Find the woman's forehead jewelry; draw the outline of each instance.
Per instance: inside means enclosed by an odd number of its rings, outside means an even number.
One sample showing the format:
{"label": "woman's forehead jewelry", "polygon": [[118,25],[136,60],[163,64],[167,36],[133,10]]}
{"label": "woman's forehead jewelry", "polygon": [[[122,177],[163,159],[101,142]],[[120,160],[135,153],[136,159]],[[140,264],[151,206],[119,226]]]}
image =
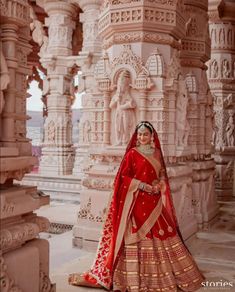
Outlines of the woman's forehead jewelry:
{"label": "woman's forehead jewelry", "polygon": [[138,129],[139,132],[143,132],[147,129],[148,129],[145,125],[141,125]]}
{"label": "woman's forehead jewelry", "polygon": [[153,128],[151,124],[148,122],[140,122],[137,127],[138,131],[140,128],[143,129],[150,128],[153,133]]}

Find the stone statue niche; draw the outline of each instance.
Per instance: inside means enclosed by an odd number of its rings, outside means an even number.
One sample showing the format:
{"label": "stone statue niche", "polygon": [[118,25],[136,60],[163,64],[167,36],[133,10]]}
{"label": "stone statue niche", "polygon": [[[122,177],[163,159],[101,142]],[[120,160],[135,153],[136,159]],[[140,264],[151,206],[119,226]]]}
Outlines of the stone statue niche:
{"label": "stone statue niche", "polygon": [[109,105],[112,110],[112,129],[114,129],[115,134],[115,138],[110,140],[115,141],[113,144],[116,146],[126,145],[130,139],[131,135],[134,131],[136,122],[135,113],[136,103],[134,99],[131,95],[130,82],[131,84],[131,76],[129,71],[124,70],[119,73],[117,80],[117,87],[116,91],[113,96]]}
{"label": "stone statue niche", "polygon": [[235,147],[235,127],[234,120],[233,115],[234,117],[234,112],[233,110],[229,110],[228,113],[228,118],[226,126],[226,143],[228,147]]}

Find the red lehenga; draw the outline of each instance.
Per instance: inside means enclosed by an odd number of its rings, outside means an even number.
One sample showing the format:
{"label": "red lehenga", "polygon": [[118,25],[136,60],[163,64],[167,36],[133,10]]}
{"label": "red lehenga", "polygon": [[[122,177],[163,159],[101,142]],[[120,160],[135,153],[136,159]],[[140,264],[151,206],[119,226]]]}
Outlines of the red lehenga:
{"label": "red lehenga", "polygon": [[[177,291],[177,287],[184,291],[195,291],[201,287],[201,283],[204,279],[192,257],[181,239],[173,207],[166,170],[158,138],[154,130],[155,152],[147,155],[140,152],[136,146],[137,136],[136,132],[131,139],[115,180],[114,189],[112,196],[95,260],[90,270],[82,275],[83,279],[87,285],[100,285],[108,290],[112,289],[123,292],[128,291],[132,292],[145,291]],[[161,188],[160,194],[153,195],[137,189],[141,181],[152,185],[160,182]],[[74,274],[70,280],[70,284],[81,285],[81,279]]]}

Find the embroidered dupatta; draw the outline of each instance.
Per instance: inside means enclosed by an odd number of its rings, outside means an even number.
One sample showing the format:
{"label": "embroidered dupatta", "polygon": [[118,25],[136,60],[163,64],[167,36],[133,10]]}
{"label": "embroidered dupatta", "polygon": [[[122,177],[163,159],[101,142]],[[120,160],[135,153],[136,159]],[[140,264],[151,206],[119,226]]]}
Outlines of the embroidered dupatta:
{"label": "embroidered dupatta", "polygon": [[[135,163],[131,161],[130,150],[136,146],[137,138],[137,128],[128,145],[124,156],[114,182],[114,189],[111,195],[111,199],[109,204],[101,238],[100,239],[95,260],[89,272],[84,275],[84,278],[90,281],[93,277],[101,285],[107,289],[110,289],[112,285],[112,279],[119,252],[124,239],[125,232],[131,212],[136,200],[138,193],[139,180],[127,175],[129,172],[130,163]],[[170,215],[175,228],[179,231],[171,196],[170,189],[165,164],[163,158],[159,140],[156,131],[153,132],[155,148],[159,150],[160,155],[159,158],[162,168],[161,173],[165,182],[164,193],[165,202],[164,203],[165,207]],[[155,215],[156,220],[160,213],[162,200],[159,200],[159,203],[150,216],[152,215],[152,222]]]}

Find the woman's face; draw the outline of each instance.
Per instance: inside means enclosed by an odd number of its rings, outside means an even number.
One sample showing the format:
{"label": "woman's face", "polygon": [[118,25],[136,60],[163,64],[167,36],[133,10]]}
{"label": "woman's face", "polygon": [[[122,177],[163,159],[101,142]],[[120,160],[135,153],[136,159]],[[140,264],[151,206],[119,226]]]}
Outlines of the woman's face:
{"label": "woman's face", "polygon": [[141,146],[142,145],[146,145],[151,143],[151,133],[149,129],[145,127],[144,126],[144,130],[143,128],[138,130],[137,133],[137,138]]}

